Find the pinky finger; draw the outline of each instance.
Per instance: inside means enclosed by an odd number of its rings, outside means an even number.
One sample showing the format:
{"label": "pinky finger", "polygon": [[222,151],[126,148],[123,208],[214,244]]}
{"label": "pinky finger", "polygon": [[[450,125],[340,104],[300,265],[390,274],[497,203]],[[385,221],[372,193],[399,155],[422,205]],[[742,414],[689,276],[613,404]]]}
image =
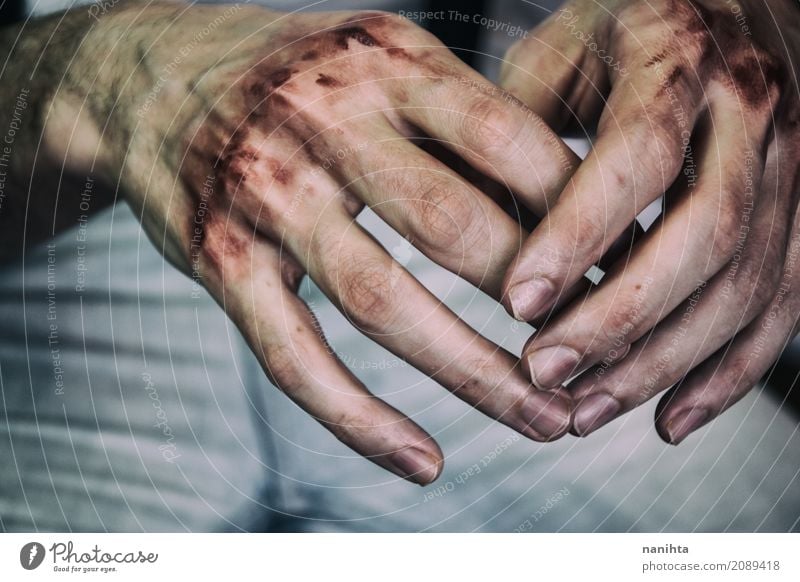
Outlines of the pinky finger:
{"label": "pinky finger", "polygon": [[693,432],[720,415],[746,395],[763,377],[796,335],[800,313],[800,289],[795,289],[785,278],[767,310],[724,347],[694,370],[679,384],[667,393],[660,401],[655,416],[656,429],[661,438],[668,443],[677,445]]}
{"label": "pinky finger", "polygon": [[[387,470],[414,483],[425,485],[435,480],[440,474],[443,464],[442,452],[432,437],[405,415],[370,393],[336,356],[327,343],[314,316],[305,304],[284,284],[276,285],[263,274],[274,271],[274,263],[271,269],[260,266],[251,270],[253,277],[251,283],[228,288],[226,296],[227,307],[270,379],[296,403],[354,451]],[[264,254],[274,253],[274,262],[279,261],[277,249],[264,249]]]}

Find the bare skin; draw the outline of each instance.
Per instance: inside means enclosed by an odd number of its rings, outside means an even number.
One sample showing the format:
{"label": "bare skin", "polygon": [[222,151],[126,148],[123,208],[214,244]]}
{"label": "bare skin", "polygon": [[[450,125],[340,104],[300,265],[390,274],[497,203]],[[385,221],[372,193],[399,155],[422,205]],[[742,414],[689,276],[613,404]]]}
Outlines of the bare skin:
{"label": "bare skin", "polygon": [[[539,117],[465,66],[430,35],[404,19],[382,13],[280,14],[249,6],[188,6],[180,3],[121,3],[96,23],[81,10],[27,26],[22,44],[14,44],[18,29],[3,33],[4,53],[12,55],[2,72],[4,86],[31,86],[35,111],[15,147],[13,180],[17,185],[0,214],[5,258],[19,256],[27,245],[73,223],[78,208],[70,186],[88,173],[107,186],[118,185],[118,193],[137,213],[153,244],[188,275],[204,285],[244,334],[270,379],[339,439],[385,469],[422,485],[440,475],[443,457],[433,438],[367,389],[333,356],[307,306],[295,294],[302,276],[308,274],[358,329],[481,410],[536,441],[554,440],[568,431],[571,404],[563,394],[535,390],[518,365],[518,360],[468,327],[400,266],[354,219],[366,204],[428,256],[499,300],[503,276],[526,234],[516,221],[459,174],[409,141],[416,136],[439,140],[478,171],[508,185],[529,208],[542,212],[564,188],[576,159]],[[29,77],[39,57],[47,70]],[[104,204],[114,201],[114,188],[105,188]],[[31,175],[42,184],[35,192],[27,187]]]}
{"label": "bare skin", "polygon": [[[569,387],[576,403],[572,432],[584,436],[671,387],[658,408],[655,427],[665,441],[675,444],[734,404],[756,384],[795,335],[800,308],[797,259],[800,248],[799,178],[800,144],[798,69],[800,58],[800,7],[792,1],[610,1],[574,0],[510,50],[501,83],[556,128],[599,121],[594,149],[521,250],[504,282],[506,308],[522,320],[547,320],[522,353],[531,380],[543,390],[557,386],[585,370]],[[609,269],[599,286],[549,318],[549,311],[564,289],[570,288],[647,205],[666,192],[664,215]]]}

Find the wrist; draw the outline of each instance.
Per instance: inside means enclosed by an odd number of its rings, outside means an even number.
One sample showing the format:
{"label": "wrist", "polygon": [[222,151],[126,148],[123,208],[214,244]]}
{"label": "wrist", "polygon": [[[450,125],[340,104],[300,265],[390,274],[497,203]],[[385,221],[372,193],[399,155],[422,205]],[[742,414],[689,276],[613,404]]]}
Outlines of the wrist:
{"label": "wrist", "polygon": [[[203,95],[203,89],[197,85],[219,58],[229,52],[232,46],[251,36],[263,38],[263,34],[253,36],[252,31],[263,27],[267,10],[243,4],[194,5],[179,1],[162,1],[132,0],[117,5],[101,16],[90,29],[68,74],[69,97],[72,102],[83,101],[87,112],[87,124],[102,128],[103,152],[106,157],[105,164],[117,175],[132,163],[147,164],[155,160],[137,158],[136,151],[156,152],[168,137],[164,132],[179,133],[189,121],[196,118],[214,95]],[[64,99],[61,105],[66,118],[74,117],[74,109]],[[239,26],[232,32],[226,29],[231,26]],[[242,28],[241,21],[250,25]]]}

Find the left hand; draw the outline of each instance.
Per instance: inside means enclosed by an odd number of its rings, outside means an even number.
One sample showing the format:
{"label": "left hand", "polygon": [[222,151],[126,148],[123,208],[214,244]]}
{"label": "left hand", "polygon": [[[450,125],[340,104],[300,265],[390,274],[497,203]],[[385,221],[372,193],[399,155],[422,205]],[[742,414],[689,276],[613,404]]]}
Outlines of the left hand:
{"label": "left hand", "polygon": [[542,318],[633,222],[638,213],[665,193],[665,213],[607,272],[600,285],[551,317],[524,349],[523,359],[534,383],[543,390],[556,387],[583,371],[569,387],[576,401],[572,432],[584,436],[677,383],[658,408],[656,426],[663,439],[675,444],[738,401],[763,375],[796,333],[800,304],[800,218],[798,211],[798,168],[800,160],[800,112],[796,63],[800,60],[800,7],[791,0],[764,1],[742,0],[737,5],[715,0],[592,1],[573,0],[510,50],[500,83],[558,130],[570,123],[592,123],[599,114],[595,146],[538,228],[530,236],[506,276],[503,295],[507,308],[522,321]]}

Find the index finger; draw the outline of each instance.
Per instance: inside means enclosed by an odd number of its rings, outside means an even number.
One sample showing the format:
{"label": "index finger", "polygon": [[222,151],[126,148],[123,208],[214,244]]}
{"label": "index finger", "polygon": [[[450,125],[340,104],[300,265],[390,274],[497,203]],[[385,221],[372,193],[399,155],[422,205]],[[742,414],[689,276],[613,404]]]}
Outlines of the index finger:
{"label": "index finger", "polygon": [[654,73],[643,72],[630,81],[624,81],[613,90],[599,126],[596,146],[579,168],[549,213],[525,243],[506,276],[503,294],[507,309],[518,319],[529,321],[541,314],[552,304],[561,289],[571,286],[599,259],[642,210],[666,191],[678,175],[684,160],[684,148],[691,136],[691,129],[700,111],[702,92],[695,84],[670,75],[664,80]]}

